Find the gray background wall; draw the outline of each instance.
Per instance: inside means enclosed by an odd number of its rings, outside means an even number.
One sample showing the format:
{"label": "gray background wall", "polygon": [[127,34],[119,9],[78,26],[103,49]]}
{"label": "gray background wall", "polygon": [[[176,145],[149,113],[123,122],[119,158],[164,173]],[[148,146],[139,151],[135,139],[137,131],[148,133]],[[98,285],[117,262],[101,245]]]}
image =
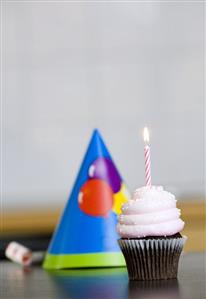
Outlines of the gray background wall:
{"label": "gray background wall", "polygon": [[204,192],[204,59],[204,3],[164,3],[160,2],[142,3],[95,3],[21,2],[2,3],[2,24],[3,76],[2,80],[3,96],[3,202],[5,209],[40,208],[48,205],[64,205],[73,183],[94,126],[99,128],[112,154],[115,161],[131,190],[144,184],[144,170],[142,128],[147,124],[151,130],[152,164],[153,183],[163,185],[179,197],[202,197]]}

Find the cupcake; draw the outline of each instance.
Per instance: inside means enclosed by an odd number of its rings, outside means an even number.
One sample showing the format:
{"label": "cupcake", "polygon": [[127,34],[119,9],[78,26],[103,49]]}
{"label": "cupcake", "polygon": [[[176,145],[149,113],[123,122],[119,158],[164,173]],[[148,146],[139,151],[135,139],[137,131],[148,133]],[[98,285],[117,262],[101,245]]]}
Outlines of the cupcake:
{"label": "cupcake", "polygon": [[122,214],[120,214],[118,218],[117,231],[121,237],[118,241],[121,249],[125,258],[126,263],[130,280],[147,280],[164,279],[177,278],[178,264],[179,258],[186,240],[186,237],[181,236],[180,231],[184,228],[184,223],[180,218],[180,211],[176,206],[176,200],[174,195],[166,191],[160,186],[147,186],[137,189],[134,193],[132,199],[122,205]]}

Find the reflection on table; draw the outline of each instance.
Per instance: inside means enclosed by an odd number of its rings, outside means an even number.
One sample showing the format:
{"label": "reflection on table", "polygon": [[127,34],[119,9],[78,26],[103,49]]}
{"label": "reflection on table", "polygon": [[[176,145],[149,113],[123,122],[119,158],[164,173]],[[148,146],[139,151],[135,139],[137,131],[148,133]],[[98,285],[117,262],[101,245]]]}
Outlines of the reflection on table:
{"label": "reflection on table", "polygon": [[97,299],[105,298],[110,299],[125,299],[129,298],[134,299],[136,298],[141,299],[179,299],[179,289],[178,280],[168,280],[146,281],[129,281],[126,270],[125,268],[117,268],[115,269],[98,269],[76,270],[61,270],[48,272],[48,274],[57,288],[58,288],[58,293],[63,297],[78,299],[80,298]]}

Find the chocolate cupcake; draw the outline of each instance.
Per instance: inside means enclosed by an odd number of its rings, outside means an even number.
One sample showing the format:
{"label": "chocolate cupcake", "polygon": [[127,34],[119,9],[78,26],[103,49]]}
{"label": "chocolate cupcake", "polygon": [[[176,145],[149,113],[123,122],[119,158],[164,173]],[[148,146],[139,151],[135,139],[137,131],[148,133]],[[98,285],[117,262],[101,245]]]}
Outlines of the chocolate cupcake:
{"label": "chocolate cupcake", "polygon": [[118,242],[125,258],[126,263],[130,280],[146,280],[165,279],[176,278],[177,276],[179,258],[186,240],[186,237],[182,237],[180,233],[184,226],[184,222],[180,218],[180,210],[176,208],[176,201],[174,195],[164,190],[159,186],[152,186],[150,187],[143,187],[136,190],[133,195],[133,198],[122,206],[122,214],[119,215],[117,229],[118,232],[121,237]]}

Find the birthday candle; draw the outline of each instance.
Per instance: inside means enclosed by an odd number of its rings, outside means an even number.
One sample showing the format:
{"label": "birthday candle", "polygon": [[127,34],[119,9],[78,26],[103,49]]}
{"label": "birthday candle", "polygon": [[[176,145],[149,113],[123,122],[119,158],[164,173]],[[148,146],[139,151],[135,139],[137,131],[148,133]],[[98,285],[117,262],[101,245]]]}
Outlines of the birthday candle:
{"label": "birthday candle", "polygon": [[149,132],[147,127],[145,127],[144,130],[143,135],[145,144],[144,149],[145,165],[145,174],[146,186],[151,186],[151,163],[150,154],[149,137]]}

